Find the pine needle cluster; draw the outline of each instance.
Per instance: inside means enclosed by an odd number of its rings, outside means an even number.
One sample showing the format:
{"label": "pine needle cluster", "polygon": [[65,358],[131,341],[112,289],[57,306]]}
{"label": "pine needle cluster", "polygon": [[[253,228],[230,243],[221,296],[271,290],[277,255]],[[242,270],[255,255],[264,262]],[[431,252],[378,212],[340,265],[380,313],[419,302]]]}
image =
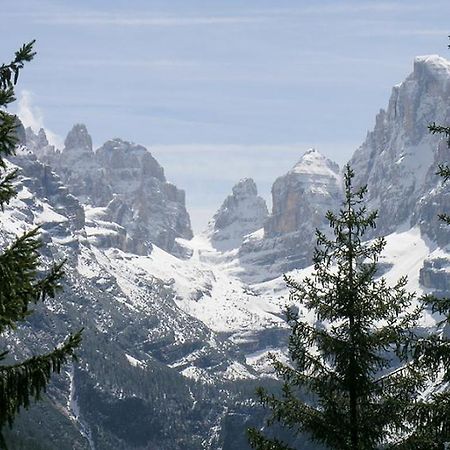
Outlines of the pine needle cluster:
{"label": "pine needle cluster", "polygon": [[[39,237],[39,228],[34,228],[22,235],[15,238],[12,243],[1,250],[0,255],[0,335],[6,332],[13,332],[19,323],[26,319],[30,313],[30,305],[43,301],[48,297],[53,297],[61,287],[60,280],[64,274],[63,263],[55,263],[43,276],[39,250],[44,246]],[[50,380],[52,373],[59,373],[63,364],[73,357],[75,349],[79,346],[81,339],[81,332],[68,336],[67,340],[48,353],[31,357],[24,361],[13,364],[6,364],[8,351],[0,352],[0,447],[6,448],[1,429],[6,425],[11,425],[22,407],[27,408],[32,400],[38,400]],[[18,122],[17,117],[7,112],[6,107],[15,100],[14,88],[24,64],[32,60],[35,54],[33,41],[19,48],[11,62],[0,66],[0,205],[1,211],[16,196],[15,183],[18,174],[18,170],[9,170],[5,158],[14,154],[18,142],[17,131]]]}

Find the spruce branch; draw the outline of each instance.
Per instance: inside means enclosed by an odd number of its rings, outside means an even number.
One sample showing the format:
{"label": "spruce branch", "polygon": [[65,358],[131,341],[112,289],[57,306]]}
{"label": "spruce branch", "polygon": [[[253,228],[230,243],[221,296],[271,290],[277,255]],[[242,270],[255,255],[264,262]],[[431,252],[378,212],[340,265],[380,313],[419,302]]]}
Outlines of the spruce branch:
{"label": "spruce branch", "polygon": [[78,332],[69,336],[63,344],[57,347],[50,353],[43,355],[35,356],[23,362],[8,366],[0,366],[0,403],[2,407],[0,410],[0,427],[7,423],[11,426],[15,416],[22,407],[27,408],[30,404],[30,399],[39,400],[41,394],[46,388],[52,373],[60,373],[62,365],[66,363],[70,357],[76,358],[74,351],[80,345],[82,329]]}

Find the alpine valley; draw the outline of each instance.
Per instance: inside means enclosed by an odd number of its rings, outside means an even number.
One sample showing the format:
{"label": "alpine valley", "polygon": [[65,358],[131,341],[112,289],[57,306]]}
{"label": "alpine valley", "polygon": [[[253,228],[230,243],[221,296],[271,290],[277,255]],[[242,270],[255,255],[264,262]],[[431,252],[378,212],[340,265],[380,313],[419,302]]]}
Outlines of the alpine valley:
{"label": "alpine valley", "polygon": [[[19,126],[21,145],[9,164],[21,169],[17,196],[1,215],[1,244],[6,245],[14,235],[39,224],[45,244],[45,262],[66,260],[63,292],[39,306],[18,331],[4,338],[13,355],[30,356],[45,343],[49,349],[61,342],[68,332],[84,328],[78,362],[68,366],[51,383],[45,400],[22,412],[8,436],[12,448],[79,449],[248,450],[245,428],[264,424],[266,411],[255,405],[254,388],[261,385],[279,388],[266,355],[271,351],[286,359],[288,329],[283,312],[290,299],[282,274],[288,273],[300,280],[311,271],[316,228],[327,230],[326,211],[339,209],[342,196],[342,168],[315,149],[307,150],[288,172],[273,182],[271,213],[252,179],[239,180],[202,234],[193,236],[184,191],[167,181],[165,171],[145,147],[113,138],[94,151],[86,126],[78,124],[69,132],[62,150],[49,145],[45,132]],[[450,161],[448,142],[427,132],[429,123],[450,124],[450,62],[436,55],[415,58],[413,72],[400,84],[394,87],[387,108],[377,115],[374,128],[350,160],[359,184],[368,183],[368,207],[379,210],[378,226],[373,235],[386,235],[387,245],[381,265],[381,274],[392,284],[402,275],[408,275],[408,289],[419,294],[426,292],[450,296],[450,231],[438,218],[439,213],[450,209],[450,189],[436,174],[438,163]],[[440,318],[426,311],[420,326],[433,328]]]}

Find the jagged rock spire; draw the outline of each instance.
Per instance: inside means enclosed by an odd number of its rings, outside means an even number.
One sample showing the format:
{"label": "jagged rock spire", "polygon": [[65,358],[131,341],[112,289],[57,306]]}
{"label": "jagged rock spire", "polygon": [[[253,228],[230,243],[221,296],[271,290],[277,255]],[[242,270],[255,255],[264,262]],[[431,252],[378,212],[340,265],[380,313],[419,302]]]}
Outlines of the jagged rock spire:
{"label": "jagged rock spire", "polygon": [[209,224],[209,233],[213,246],[221,250],[226,250],[239,247],[244,237],[245,236],[261,228],[268,215],[267,207],[264,199],[258,196],[257,187],[253,179],[249,178],[244,178],[237,183],[232,189],[232,193],[225,200]]}

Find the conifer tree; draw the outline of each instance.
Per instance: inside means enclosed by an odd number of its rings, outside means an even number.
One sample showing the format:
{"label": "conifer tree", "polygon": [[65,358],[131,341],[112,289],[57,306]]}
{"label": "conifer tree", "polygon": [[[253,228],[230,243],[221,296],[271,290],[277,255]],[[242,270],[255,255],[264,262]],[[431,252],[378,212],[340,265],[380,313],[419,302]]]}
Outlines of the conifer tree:
{"label": "conifer tree", "polygon": [[[345,450],[372,450],[380,446],[393,447],[403,434],[410,430],[403,416],[424,380],[411,362],[404,363],[409,354],[403,348],[413,336],[412,330],[420,315],[420,308],[411,308],[414,295],[405,290],[407,280],[404,276],[391,288],[383,278],[376,279],[379,258],[385,246],[383,237],[372,241],[363,241],[366,230],[376,227],[377,212],[367,212],[363,202],[366,187],[354,190],[352,183],[354,172],[347,165],[344,173],[345,187],[345,199],[338,215],[328,211],[327,218],[334,233],[333,239],[317,230],[317,245],[313,261],[315,271],[312,277],[308,277],[299,282],[290,277],[285,277],[291,291],[290,300],[294,306],[287,309],[287,318],[291,331],[288,348],[292,363],[288,365],[272,357],[276,374],[284,381],[281,396],[275,396],[260,388],[258,392],[261,403],[272,410],[269,425],[278,422],[292,430],[295,434],[304,433],[307,439],[320,443],[327,448]],[[251,445],[258,450],[286,450],[290,447],[275,439],[268,438],[260,430],[252,429],[248,433]],[[308,321],[301,311],[306,311],[315,318]]]}
{"label": "conifer tree", "polygon": [[[35,228],[13,239],[11,243],[0,249],[0,334],[14,331],[18,324],[30,314],[29,305],[43,300],[47,297],[53,297],[60,288],[60,280],[63,275],[63,263],[54,264],[45,274],[40,263],[39,250],[43,245],[39,237],[39,229]],[[60,372],[61,366],[73,356],[75,348],[79,345],[81,338],[80,332],[69,336],[65,342],[55,348],[52,352],[34,356],[24,361],[11,363],[7,351],[0,351],[0,448],[7,448],[1,431],[6,424],[11,426],[20,409],[28,407],[32,399],[38,400],[50,380],[51,374]],[[11,63],[0,65],[0,207],[2,211],[4,207],[16,194],[14,183],[18,174],[17,170],[9,170],[4,157],[13,155],[18,141],[16,130],[18,122],[16,117],[6,111],[7,106],[15,101],[14,88],[24,64],[32,60],[35,54],[32,41],[19,49]]]}

